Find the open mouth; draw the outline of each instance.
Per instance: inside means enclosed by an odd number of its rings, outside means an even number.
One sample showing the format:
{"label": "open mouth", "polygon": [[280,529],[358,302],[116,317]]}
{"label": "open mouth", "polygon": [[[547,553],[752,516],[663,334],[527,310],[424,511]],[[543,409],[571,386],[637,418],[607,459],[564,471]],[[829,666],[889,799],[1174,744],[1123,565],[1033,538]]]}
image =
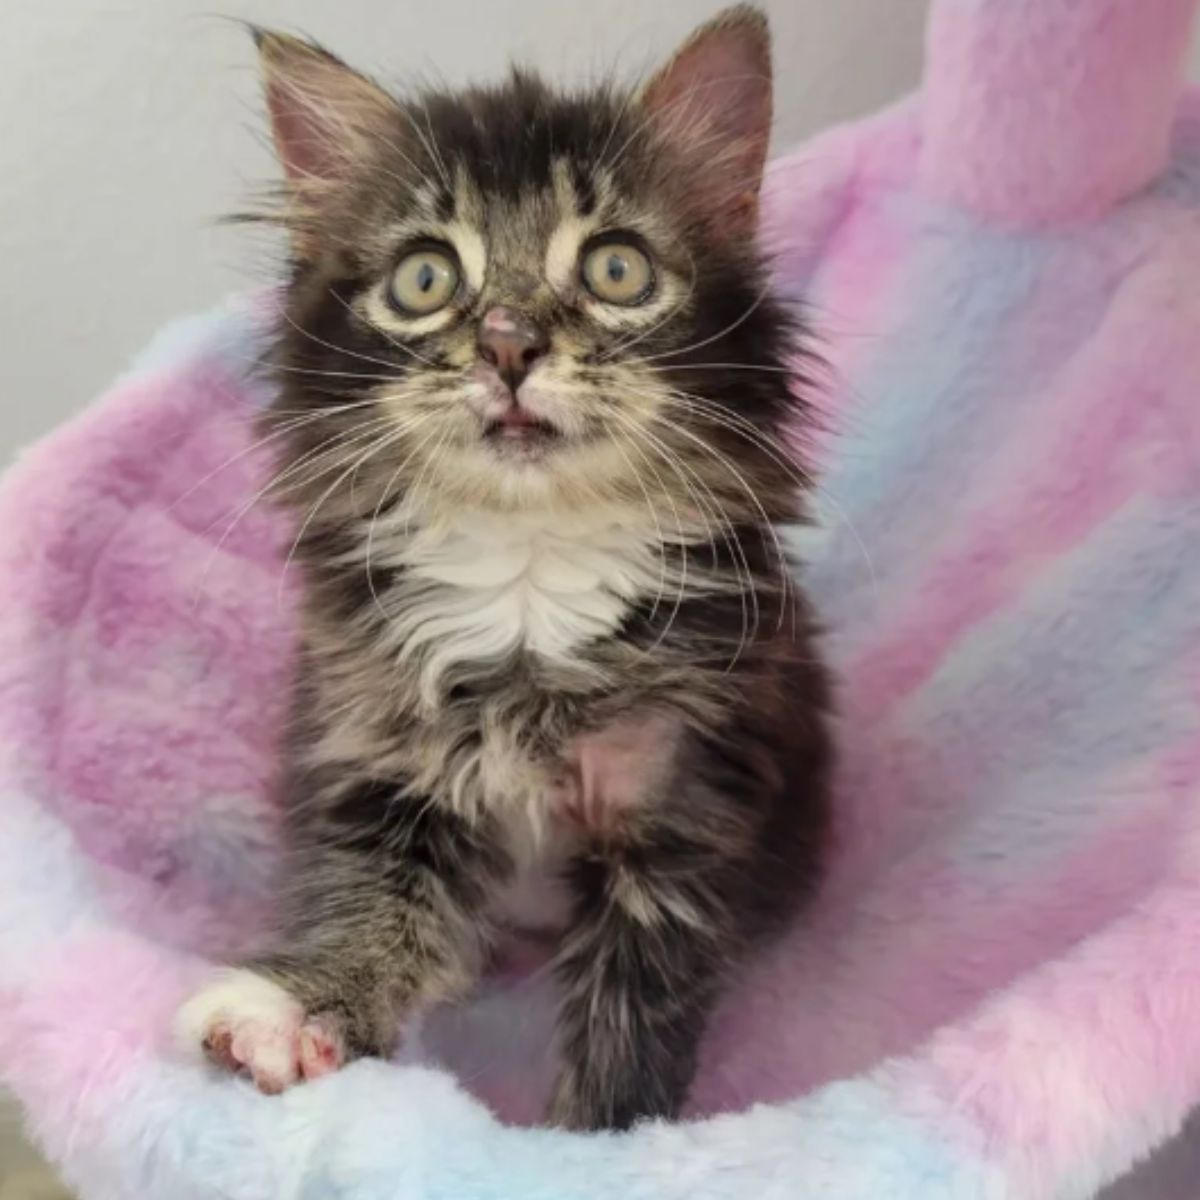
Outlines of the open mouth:
{"label": "open mouth", "polygon": [[501,417],[488,422],[484,429],[484,439],[502,451],[526,453],[546,451],[561,440],[562,435],[554,425],[521,409],[514,409]]}

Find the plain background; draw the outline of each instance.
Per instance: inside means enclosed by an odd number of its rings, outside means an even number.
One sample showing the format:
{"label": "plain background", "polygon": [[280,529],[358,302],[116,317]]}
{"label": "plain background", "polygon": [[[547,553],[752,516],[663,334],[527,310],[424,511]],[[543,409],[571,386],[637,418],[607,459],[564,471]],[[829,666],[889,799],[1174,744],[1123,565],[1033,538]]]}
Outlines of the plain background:
{"label": "plain background", "polygon": [[[722,6],[718,0],[255,0],[16,0],[7,6],[0,48],[0,107],[6,122],[0,141],[0,313],[0,460],[98,393],[164,322],[268,279],[275,258],[259,236],[215,224],[251,190],[273,176],[263,136],[252,47],[242,28],[217,13],[313,35],[356,64],[398,81],[415,72],[455,81],[496,74],[513,55],[564,78],[582,78],[616,64],[629,74],[649,67],[695,24]],[[926,0],[765,0],[775,31],[778,84],[776,150],[829,123],[867,112],[912,87],[919,75]],[[1200,52],[1192,73],[1200,79]]]}

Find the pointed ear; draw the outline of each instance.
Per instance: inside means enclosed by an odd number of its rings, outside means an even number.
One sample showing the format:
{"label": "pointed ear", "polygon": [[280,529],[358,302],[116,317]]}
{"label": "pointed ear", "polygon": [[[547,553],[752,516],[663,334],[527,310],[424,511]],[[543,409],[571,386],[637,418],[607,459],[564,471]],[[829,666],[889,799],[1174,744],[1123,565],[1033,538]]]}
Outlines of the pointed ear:
{"label": "pointed ear", "polygon": [[395,102],[384,90],[321,48],[296,38],[257,29],[253,31],[259,53],[266,101],[278,156],[290,181],[304,185],[337,184],[369,152],[374,131],[398,110]]}
{"label": "pointed ear", "polygon": [[739,5],[725,10],[695,32],[645,86],[640,101],[659,137],[691,154],[700,163],[701,201],[719,227],[750,233],[756,224],[758,195],[768,145],[772,115],[772,90],[769,28],[765,14],[751,5]]}

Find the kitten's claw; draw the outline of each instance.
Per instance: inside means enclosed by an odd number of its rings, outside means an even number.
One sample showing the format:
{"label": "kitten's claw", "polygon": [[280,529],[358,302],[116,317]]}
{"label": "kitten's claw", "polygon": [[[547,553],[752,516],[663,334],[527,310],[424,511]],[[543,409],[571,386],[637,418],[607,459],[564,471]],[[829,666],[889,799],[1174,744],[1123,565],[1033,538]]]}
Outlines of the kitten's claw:
{"label": "kitten's claw", "polygon": [[302,1080],[312,1080],[337,1070],[345,1061],[342,1041],[332,1023],[317,1016],[306,1015],[301,1004],[279,985],[249,970],[232,970],[224,974],[181,1006],[176,1019],[176,1037],[187,1052],[201,1051],[210,1063],[223,1069],[249,1075],[259,1090],[268,1095],[276,1095]]}

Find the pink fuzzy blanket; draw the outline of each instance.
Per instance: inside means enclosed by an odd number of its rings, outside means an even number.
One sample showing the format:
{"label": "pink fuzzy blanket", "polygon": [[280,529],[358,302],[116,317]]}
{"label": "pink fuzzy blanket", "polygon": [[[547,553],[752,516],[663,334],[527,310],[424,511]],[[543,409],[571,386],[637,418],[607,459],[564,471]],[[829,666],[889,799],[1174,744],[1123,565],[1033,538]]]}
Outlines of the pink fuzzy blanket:
{"label": "pink fuzzy blanket", "polygon": [[174,1059],[165,1036],[172,1008],[212,956],[253,940],[268,905],[277,825],[272,785],[293,640],[286,529],[256,501],[269,448],[252,448],[247,422],[266,394],[254,371],[272,306],[247,302],[170,332],[104,400],[21,459],[0,488],[0,1075],[25,1103],[32,1130],[85,1200],[498,1200],[502,1197],[652,1200],[907,1200],[1083,1200],[1165,1148],[1112,1195],[1192,1200],[1200,1155],[1179,1133],[1200,1094],[1200,97],[1177,98],[1190,0],[939,0],[931,18],[928,77],[921,98],[821,139],[775,164],[768,210],[783,285],[806,298],[829,353],[830,439],[807,581],[823,612],[841,687],[838,859],[816,913],[741,981],[707,1038],[691,1122],[593,1138],[522,1128],[536,1110],[546,1064],[544,999],[536,987],[492,984],[470,1006],[435,1019],[402,1065],[367,1062],[276,1099]]}

